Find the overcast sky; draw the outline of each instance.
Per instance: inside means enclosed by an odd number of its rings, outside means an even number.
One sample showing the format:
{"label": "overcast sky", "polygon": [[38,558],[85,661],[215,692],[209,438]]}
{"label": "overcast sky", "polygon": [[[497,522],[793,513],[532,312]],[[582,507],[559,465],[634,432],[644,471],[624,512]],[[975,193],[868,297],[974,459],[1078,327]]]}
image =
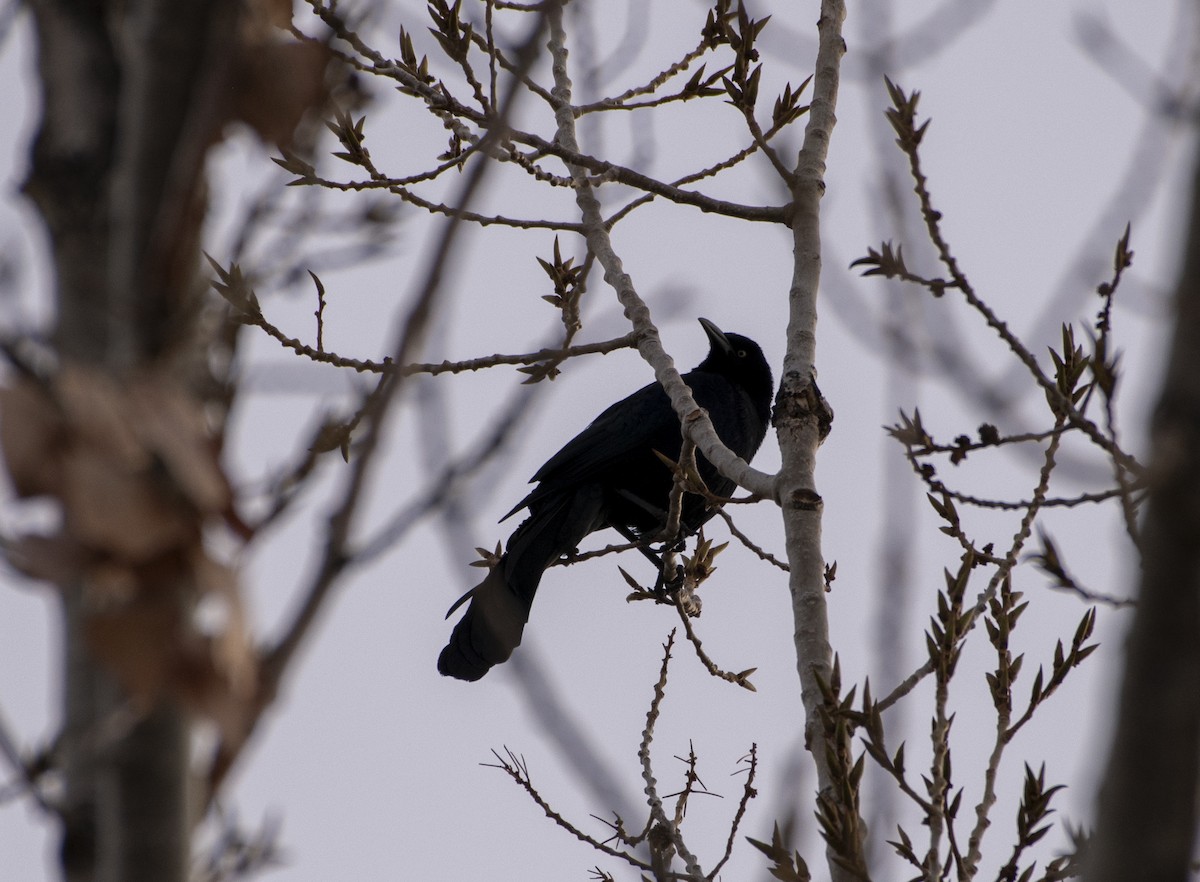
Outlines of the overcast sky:
{"label": "overcast sky", "polygon": [[[443,612],[478,576],[471,549],[505,540],[513,525],[495,523],[524,493],[528,476],[603,407],[652,379],[632,350],[572,361],[558,380],[535,387],[520,435],[442,518],[428,521],[347,581],[236,774],[224,804],[250,826],[278,817],[286,863],[268,879],[586,879],[592,866],[636,878],[556,828],[501,772],[481,765],[505,745],[524,756],[543,796],[562,814],[604,839],[604,828],[587,817],[619,810],[633,829],[645,820],[636,750],[673,610],[624,602],[627,589],[611,558],[548,573],[517,657],[473,685],[439,678],[433,663],[450,630]],[[1157,77],[1177,76],[1196,39],[1187,4],[952,0],[896,4],[894,81],[922,92],[920,114],[934,117],[921,155],[950,241],[977,289],[1042,354],[1063,321],[1090,322],[1117,238],[1132,219],[1135,268],[1118,298],[1116,341],[1125,353],[1124,439],[1137,450],[1159,375],[1166,301],[1175,268],[1180,189],[1190,162],[1189,133],[1157,114]],[[880,197],[880,157],[895,149],[882,115],[887,93],[866,52],[889,32],[885,13],[851,3],[843,83],[823,205],[825,257],[818,349],[819,382],[837,417],[818,459],[825,557],[839,565],[830,602],[832,640],[848,680],[870,675],[878,695],[919,664],[934,595],[959,558],[882,426],[915,406],[942,440],[996,420],[932,355],[947,352],[1015,403],[1002,428],[1025,426],[1040,402],[997,340],[950,295],[935,302],[847,269],[869,247],[894,238],[919,262],[922,246],[894,227]],[[786,578],[733,544],[702,591],[705,647],[728,670],[756,667],[756,694],[710,678],[679,644],[653,751],[663,794],[677,790],[690,741],[706,786],[725,798],[695,798],[683,831],[708,867],[719,857],[742,784],[739,759],[758,744],[760,789],[740,833],[769,840],[772,823],[799,805],[800,846],[819,877],[823,869],[811,813],[812,769],[798,742],[802,719]],[[656,203],[615,228],[614,243],[681,370],[694,366],[707,350],[698,315],[759,341],[779,376],[791,259],[790,232]],[[555,340],[557,318],[535,256],[550,257],[553,234],[488,228],[463,237],[425,360],[530,351]],[[368,534],[387,522],[449,457],[466,451],[524,391],[517,372],[504,368],[410,384],[390,429],[369,502]],[[231,473],[248,484],[291,458],[319,412],[346,402],[362,380],[303,363],[247,328],[241,397],[227,454]],[[1087,823],[1093,773],[1103,760],[1111,677],[1124,616],[1102,614],[1097,636],[1105,644],[1014,744],[1002,776],[1018,782],[1022,763],[1046,761],[1048,781],[1073,785],[1055,801],[1061,818]],[[5,293],[6,332],[46,320],[48,296],[39,228],[19,193],[37,107],[28,14],[20,14],[0,53],[6,126],[0,135],[7,164],[0,247],[19,275]],[[59,637],[49,594],[10,578],[0,588],[0,719],[30,749],[53,737],[58,716]],[[437,228],[406,209],[385,258],[348,270],[320,269],[330,295],[324,343],[344,356],[381,358]],[[736,110],[716,102],[677,106],[659,118],[628,114],[581,127],[582,147],[668,179],[721,158],[747,140]],[[593,45],[573,45],[573,60],[609,59],[597,80],[576,72],[577,102],[641,83],[694,44],[705,14],[697,2],[632,4],[592,3]],[[315,537],[346,467],[330,457],[301,512],[240,562],[258,629],[271,634],[316,562]],[[1049,522],[1074,569],[1092,588],[1127,595],[1133,569],[1115,509]],[[228,253],[231,221],[267,183],[287,181],[249,134],[235,130],[214,159],[214,209],[207,251]],[[754,3],[775,16],[763,36],[762,118],[785,82],[800,83],[813,63],[817,5]],[[380,101],[368,111],[367,144],[378,164],[399,176],[419,169],[413,153],[446,136],[382,82],[366,86]],[[991,732],[992,708],[981,679],[987,641],[978,641],[955,695],[955,770],[973,811]],[[26,799],[0,805],[0,878],[53,877],[55,831]],[[1086,610],[1078,600],[1052,593],[1031,566],[1019,569],[1016,587],[1034,601],[1019,642],[1029,676]],[[571,217],[570,195],[542,192],[507,175],[485,193],[479,211]],[[954,473],[982,493],[1028,496],[1031,462],[993,454]],[[707,191],[745,203],[784,201],[759,156]],[[585,301],[583,341],[627,331],[613,294],[595,274]],[[313,339],[310,289],[264,295],[266,315],[291,334]],[[586,788],[548,730],[547,707],[567,714],[597,770]],[[894,744],[909,737],[911,769],[928,753],[928,688],[895,724]],[[425,53],[434,54],[421,3],[392,3],[377,33],[392,36],[403,23]],[[766,504],[736,514],[743,530],[782,557],[778,514]],[[1016,799],[1008,788],[985,847],[992,868],[1007,860]],[[887,540],[916,538],[907,597],[883,591],[899,580],[883,550]],[[900,324],[924,347],[903,366],[886,357],[890,327]],[[1105,486],[1094,460],[1075,463],[1062,493]],[[724,878],[755,878],[764,862],[743,840]],[[554,124],[541,105],[526,101],[519,122],[548,136]],[[979,532],[1007,542],[1016,519],[975,518]],[[5,489],[3,529],[29,521]],[[770,434],[754,465],[775,470],[779,452]],[[649,581],[645,561],[628,559],[624,566]],[[891,639],[900,658],[884,660],[877,649]],[[378,37],[379,49],[394,52],[394,36]],[[561,236],[564,252],[577,253],[579,241]]]}

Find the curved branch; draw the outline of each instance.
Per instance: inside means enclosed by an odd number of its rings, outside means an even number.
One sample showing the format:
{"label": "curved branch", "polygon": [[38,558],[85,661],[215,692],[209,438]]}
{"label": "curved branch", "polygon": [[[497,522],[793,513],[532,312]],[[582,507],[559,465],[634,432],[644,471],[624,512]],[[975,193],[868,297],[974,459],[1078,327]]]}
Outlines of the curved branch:
{"label": "curved branch", "polygon": [[721,473],[749,491],[766,498],[775,498],[775,477],[753,468],[721,442],[707,414],[697,404],[670,357],[665,351],[647,305],[638,294],[615,251],[593,187],[586,174],[589,158],[579,153],[574,114],[570,105],[572,84],[566,68],[567,54],[560,8],[552,5],[549,49],[553,58],[554,96],[560,103],[555,115],[558,128],[557,140],[562,146],[549,152],[569,157],[568,166],[576,185],[576,200],[581,212],[588,246],[604,270],[605,281],[614,289],[639,338],[638,351],[654,370],[655,376],[666,392],[689,437],[704,455]]}

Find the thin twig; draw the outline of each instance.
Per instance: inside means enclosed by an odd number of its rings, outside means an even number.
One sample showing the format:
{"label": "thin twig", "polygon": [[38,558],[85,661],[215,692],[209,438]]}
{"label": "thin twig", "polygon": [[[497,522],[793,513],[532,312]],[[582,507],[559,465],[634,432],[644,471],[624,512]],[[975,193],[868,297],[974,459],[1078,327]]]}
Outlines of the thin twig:
{"label": "thin twig", "polygon": [[[974,609],[976,617],[980,617],[1001,582],[1008,580],[1022,550],[1031,533],[1033,523],[1040,509],[1040,500],[1045,497],[1056,461],[1056,456],[1063,432],[1065,418],[1060,412],[1055,425],[1056,431],[1047,446],[1037,485],[1033,494],[1034,504],[1027,510],[1012,541],[1006,560],[1007,566],[1001,566],[989,582],[988,589],[979,598]],[[968,852],[962,862],[968,874],[973,875],[982,855],[981,847],[984,835],[990,823],[989,815],[996,800],[996,781],[1003,752],[1011,736],[1008,732],[1009,711],[1000,706],[997,710],[997,734],[984,776],[984,792],[976,808],[976,821],[968,841]]]}
{"label": "thin twig", "polygon": [[706,878],[711,882],[717,878],[722,868],[730,859],[738,830],[747,810],[749,801],[757,795],[754,785],[757,769],[757,743],[752,743],[748,755],[742,759],[748,763],[748,772],[742,795],[733,819],[724,854]]}
{"label": "thin twig", "polygon": [[1086,418],[1060,390],[1055,382],[1045,374],[1036,359],[989,305],[980,298],[960,267],[942,231],[941,224],[942,213],[934,208],[926,177],[923,171],[918,148],[924,128],[915,128],[915,96],[906,97],[898,88],[891,86],[897,107],[888,114],[901,137],[897,140],[909,161],[910,171],[930,240],[953,281],[952,287],[960,291],[964,299],[985,321],[1024,365],[1032,377],[1058,409],[1065,414],[1070,425],[1081,431],[1117,463],[1137,476],[1144,475],[1144,468],[1136,458],[1122,450],[1090,420]]}
{"label": "thin twig", "polygon": [[886,711],[911,692],[919,683],[933,672],[934,664],[932,660],[926,660],[923,664],[911,673],[884,698],[877,703],[877,707],[880,712]]}
{"label": "thin twig", "polygon": [[[383,375],[363,406],[365,428],[340,499],[328,521],[319,562],[298,609],[279,640],[262,655],[255,708],[243,725],[245,729],[241,743],[221,742],[216,748],[209,770],[204,803],[212,799],[263,713],[275,700],[283,678],[301,645],[305,642],[334,587],[349,564],[353,563],[352,531],[360,510],[359,502],[366,487],[388,411],[404,381],[404,376]],[[426,275],[399,330],[392,361],[401,364],[411,361],[411,356],[420,346],[442,287],[442,275],[463,224],[453,215],[443,228],[431,255]],[[461,187],[457,202],[464,207],[472,201],[493,163],[474,163]],[[532,66],[546,17],[543,13],[519,52],[519,57],[526,66]],[[500,118],[511,115],[519,90],[513,82],[502,99]]]}
{"label": "thin twig", "polygon": [[[654,692],[638,752],[652,824],[660,827],[670,837],[670,841],[683,861],[688,873],[694,878],[700,878],[704,875],[695,857],[687,850],[677,826],[672,823],[665,813],[662,801],[657,792],[657,782],[653,773],[650,748],[665,692],[668,670],[675,634],[673,629],[664,647],[664,654],[659,676],[654,688]],[[656,875],[666,875],[667,863],[661,860],[664,852],[652,842],[651,846]],[[556,25],[561,29],[561,17],[556,22],[552,21],[552,32]]]}
{"label": "thin twig", "polygon": [[545,348],[532,353],[514,354],[498,354],[459,361],[443,361],[439,363],[398,364],[391,360],[377,361],[340,356],[336,353],[313,347],[295,338],[289,336],[259,314],[241,314],[240,321],[260,328],[282,346],[311,361],[365,373],[394,375],[404,377],[422,373],[434,376],[446,373],[473,372],[501,365],[534,365],[546,362],[560,363],[570,358],[590,354],[606,354],[625,348],[636,348],[638,336],[636,331],[614,339],[564,348]]}
{"label": "thin twig", "polygon": [[687,611],[680,596],[683,592],[673,594],[674,605],[684,626],[686,636],[693,646],[698,658],[709,673],[713,676],[738,685],[752,692],[758,691],[748,678],[757,670],[757,666],[737,673],[727,672],[717,666],[704,650],[700,640],[694,631]]}
{"label": "thin twig", "polygon": [[505,748],[506,759],[495,750],[491,750],[498,763],[483,763],[484,767],[498,768],[510,776],[544,812],[553,822],[576,838],[603,853],[623,860],[643,871],[651,871],[651,865],[626,852],[614,848],[581,831],[552,808],[549,804],[532,785],[527,764],[510,749]]}
{"label": "thin twig", "polygon": [[513,430],[520,425],[530,400],[529,395],[520,395],[498,418],[494,419],[486,434],[469,451],[447,463],[437,476],[431,480],[422,493],[402,508],[372,537],[364,541],[356,554],[356,565],[365,565],[394,546],[426,515],[441,505],[456,492],[457,488],[491,461],[509,441]]}
{"label": "thin twig", "polygon": [[[745,205],[715,198],[699,192],[675,187],[631,169],[580,152],[573,137],[567,143],[561,138],[548,140],[532,133],[505,127],[502,139],[530,147],[542,154],[555,156],[568,165],[658,196],[679,204],[691,205],[705,211],[753,221],[784,224],[789,222],[788,206]],[[373,63],[361,66],[364,71],[395,79],[405,88],[425,100],[431,111],[445,120],[464,120],[494,135],[495,122],[486,115],[456,100],[444,89],[428,84],[372,49],[325,4],[317,0],[309,0],[311,7],[332,31]],[[570,97],[569,89],[565,98],[557,94],[557,88],[551,93],[550,100],[558,115],[568,108]],[[393,192],[432,211],[436,206],[418,198],[406,188],[398,188]],[[492,223],[505,223],[504,219],[491,219]],[[473,139],[469,133],[464,133],[467,141]],[[539,226],[534,221],[528,226]]]}
{"label": "thin twig", "polygon": [[725,522],[731,534],[740,541],[743,545],[754,553],[761,559],[770,563],[785,572],[791,571],[789,565],[763,549],[737,528],[731,515],[722,508],[718,508],[716,512]]}
{"label": "thin twig", "polygon": [[607,545],[601,548],[583,552],[575,552],[569,553],[551,563],[550,566],[566,566],[599,557],[616,554],[635,549],[642,549],[650,547],[653,543],[646,541],[616,543]]}
{"label": "thin twig", "polygon": [[792,171],[786,167],[777,153],[769,143],[754,114],[753,107],[743,105],[741,109],[754,143],[764,154],[789,191],[795,187],[795,177]]}
{"label": "thin twig", "polygon": [[678,74],[687,70],[693,62],[708,52],[710,47],[707,39],[702,38],[699,44],[646,83],[629,89],[619,95],[586,105],[580,105],[574,109],[577,117],[592,112],[616,109],[627,109],[629,100],[644,95],[652,95],[663,85]]}
{"label": "thin twig", "polygon": [[40,767],[43,761],[48,758],[45,754],[31,762],[25,760],[2,714],[0,714],[0,753],[18,775],[19,781],[0,787],[0,806],[22,792],[27,792],[42,811],[50,815],[61,814],[61,810],[48,799],[39,781]]}

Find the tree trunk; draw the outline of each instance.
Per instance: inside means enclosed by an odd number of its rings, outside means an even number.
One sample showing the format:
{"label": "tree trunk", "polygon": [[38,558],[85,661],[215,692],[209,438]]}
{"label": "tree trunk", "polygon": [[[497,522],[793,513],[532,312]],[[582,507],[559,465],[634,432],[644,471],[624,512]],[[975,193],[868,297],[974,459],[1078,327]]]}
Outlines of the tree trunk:
{"label": "tree trunk", "polygon": [[1190,223],[1175,301],[1175,329],[1162,393],[1153,419],[1149,498],[1142,533],[1142,571],[1138,604],[1127,640],[1126,657],[1115,736],[1099,798],[1098,819],[1085,878],[1093,882],[1136,880],[1189,880],[1196,829],[1196,806],[1200,753],[1200,163],[1194,181]]}
{"label": "tree trunk", "polygon": [[[218,95],[237,45],[238,6],[230,0],[128,0],[124,2],[32,0],[44,105],[25,191],[42,215],[54,266],[57,321],[52,340],[56,356],[54,372],[39,378],[41,390],[56,404],[61,404],[64,367],[72,365],[122,391],[136,375],[157,380],[166,373],[190,386],[181,355],[189,345],[190,315],[200,286],[198,241],[203,212],[202,162],[219,124]],[[179,534],[187,539],[145,556],[122,554],[80,526],[87,520],[64,487],[72,479],[63,473],[28,494],[57,496],[62,508],[62,532],[54,541],[84,562],[55,580],[62,597],[64,661],[64,729],[58,752],[65,780],[61,858],[63,877],[69,880],[173,882],[186,879],[189,854],[188,716],[177,694],[165,685],[169,672],[151,670],[176,651],[169,638],[188,630],[202,556],[190,553],[198,541],[201,509]],[[68,452],[55,462],[62,467],[80,450],[89,464],[101,469],[99,487],[151,487],[144,475],[102,471],[113,464],[87,445],[68,416],[58,428]],[[117,628],[98,635],[96,616],[116,603],[138,614],[113,619]],[[124,657],[125,673],[98,658],[97,645]],[[131,689],[128,683],[140,676],[154,688]],[[128,592],[117,599],[102,593],[102,585]],[[158,656],[145,654],[149,645],[169,648]]]}

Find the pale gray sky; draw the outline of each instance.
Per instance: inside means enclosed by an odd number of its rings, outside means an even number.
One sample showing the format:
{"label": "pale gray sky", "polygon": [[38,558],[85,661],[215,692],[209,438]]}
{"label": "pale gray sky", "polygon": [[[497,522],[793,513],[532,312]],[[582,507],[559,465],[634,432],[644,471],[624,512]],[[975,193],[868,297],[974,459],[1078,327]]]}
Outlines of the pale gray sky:
{"label": "pale gray sky", "polygon": [[[636,876],[561,832],[499,771],[480,766],[505,745],[524,756],[543,795],[563,814],[603,839],[604,829],[587,817],[614,809],[580,785],[517,684],[517,668],[534,666],[587,737],[632,828],[644,820],[636,751],[672,610],[624,603],[626,588],[611,558],[549,573],[543,582],[519,657],[474,685],[439,678],[433,663],[449,632],[444,610],[475,578],[470,548],[505,539],[513,526],[494,523],[523,493],[528,476],[603,407],[651,379],[634,352],[580,359],[537,393],[521,443],[483,477],[449,529],[431,521],[346,583],[236,774],[224,804],[249,824],[278,815],[288,863],[268,878],[294,882],[334,879],[584,879],[596,862],[622,879]],[[1060,321],[1090,321],[1125,215],[1134,210],[1134,272],[1118,298],[1117,341],[1126,352],[1125,435],[1136,447],[1158,375],[1165,299],[1174,271],[1178,198],[1191,155],[1187,131],[1156,123],[1137,65],[1156,73],[1194,39],[1195,24],[1172,3],[910,2],[893,11],[902,61],[892,79],[922,93],[920,114],[933,117],[922,156],[951,244],[979,290],[1024,335],[1044,308],[1054,343]],[[821,386],[837,416],[818,463],[826,559],[839,563],[830,608],[833,642],[849,680],[869,674],[878,693],[916,666],[943,567],[955,567],[958,546],[941,535],[915,481],[898,498],[885,493],[885,471],[906,468],[880,427],[919,404],[928,427],[947,440],[989,418],[932,368],[914,376],[882,358],[887,322],[920,328],[931,350],[960,333],[969,364],[990,379],[1008,379],[1006,350],[954,299],[898,298],[879,280],[861,278],[846,265],[885,238],[901,239],[880,203],[878,149],[891,141],[882,118],[887,92],[863,58],[885,25],[879,4],[850,4],[846,65],[824,201],[826,254],[818,356]],[[719,857],[741,786],[738,759],[758,743],[760,787],[740,833],[762,839],[799,799],[803,853],[821,876],[807,757],[795,762],[801,715],[786,580],[733,545],[704,589],[700,629],[711,655],[731,670],[758,666],[754,695],[708,677],[685,646],[678,647],[654,749],[662,793],[676,791],[690,739],[706,784],[725,798],[695,798],[684,831],[708,867]],[[706,350],[697,315],[758,340],[779,374],[791,256],[788,232],[655,203],[617,227],[613,240],[682,370],[693,366]],[[469,232],[447,281],[450,308],[426,356],[431,360],[535,349],[550,339],[557,323],[535,255],[549,256],[553,235],[491,228]],[[437,456],[469,448],[482,421],[507,407],[521,375],[504,368],[411,385],[397,411],[371,497],[369,524],[376,528],[408,500],[401,491],[430,474]],[[1086,823],[1093,772],[1099,765],[1122,614],[1102,614],[1097,636],[1105,644],[1014,744],[1002,774],[1017,783],[1022,761],[1046,762],[1049,781],[1074,785],[1057,799],[1058,817]],[[319,408],[342,400],[351,380],[301,363],[263,336],[246,330],[246,385],[228,452],[232,472],[247,480],[288,459]],[[57,716],[58,641],[53,605],[46,593],[10,579],[0,589],[0,716],[27,747],[52,737]],[[422,264],[434,228],[408,211],[389,260],[321,276],[330,292],[325,345],[343,354],[378,358]],[[606,149],[663,177],[709,163],[747,139],[733,108],[687,104],[653,122],[627,115],[581,131],[584,151]],[[0,54],[6,119],[22,121],[0,132],[8,170],[0,242],[22,262],[19,316],[45,316],[46,288],[30,213],[18,195],[34,112],[28,15],[22,15]],[[314,537],[345,467],[331,457],[301,513],[241,561],[257,625],[268,633],[294,600],[315,560]],[[602,90],[613,93],[643,81],[694,43],[704,15],[697,2],[660,2],[627,34],[626,5],[606,0],[593,16],[600,57],[641,33]],[[1074,570],[1097,590],[1129,592],[1131,565],[1115,510],[1104,509],[1054,533]],[[970,647],[955,695],[955,771],[974,809],[993,716],[982,678],[987,643]],[[804,79],[815,52],[816,3],[753,5],[774,15],[765,37],[761,115],[784,83]],[[912,562],[912,598],[885,618],[903,641],[903,665],[883,668],[878,656],[883,518],[910,521],[921,544]],[[381,83],[367,121],[367,145],[381,166],[400,175],[416,170],[406,151],[446,137]],[[20,881],[52,877],[54,831],[25,799],[0,805],[1,877]],[[244,133],[218,151],[212,251],[220,252],[237,205],[279,172]],[[1085,610],[1024,566],[1017,585],[1033,602],[1018,650],[1027,652],[1025,683]],[[568,194],[493,187],[480,210],[569,217]],[[1028,495],[1030,464],[996,456],[967,462],[980,486],[1005,495]],[[711,191],[743,202],[782,201],[759,157]],[[615,298],[595,274],[585,305],[587,341],[624,332]],[[313,302],[304,294],[264,299],[267,316],[294,335],[311,339]],[[421,2],[392,4],[377,45],[391,52],[399,23],[432,55]],[[910,30],[933,10],[979,11],[947,45]],[[1017,794],[1006,788],[985,852],[993,869],[1007,859]],[[782,556],[780,522],[766,504],[737,513],[742,529]],[[928,751],[928,687],[906,715],[910,767],[915,772]],[[444,409],[449,439],[425,451],[413,424]],[[761,877],[764,861],[742,841],[724,878]],[[1124,46],[1099,61],[1082,47],[1081,34],[1118,33]],[[553,122],[530,100],[520,122],[549,135]],[[1063,490],[1094,489],[1106,476],[1085,470]],[[772,435],[754,465],[771,471],[779,462]],[[1039,397],[1015,378],[1025,415],[1036,415]],[[978,518],[1003,543],[1016,521]],[[3,528],[22,522],[6,489]],[[1133,167],[1137,175],[1113,212],[1114,193]],[[576,73],[577,99],[595,97]]]}

